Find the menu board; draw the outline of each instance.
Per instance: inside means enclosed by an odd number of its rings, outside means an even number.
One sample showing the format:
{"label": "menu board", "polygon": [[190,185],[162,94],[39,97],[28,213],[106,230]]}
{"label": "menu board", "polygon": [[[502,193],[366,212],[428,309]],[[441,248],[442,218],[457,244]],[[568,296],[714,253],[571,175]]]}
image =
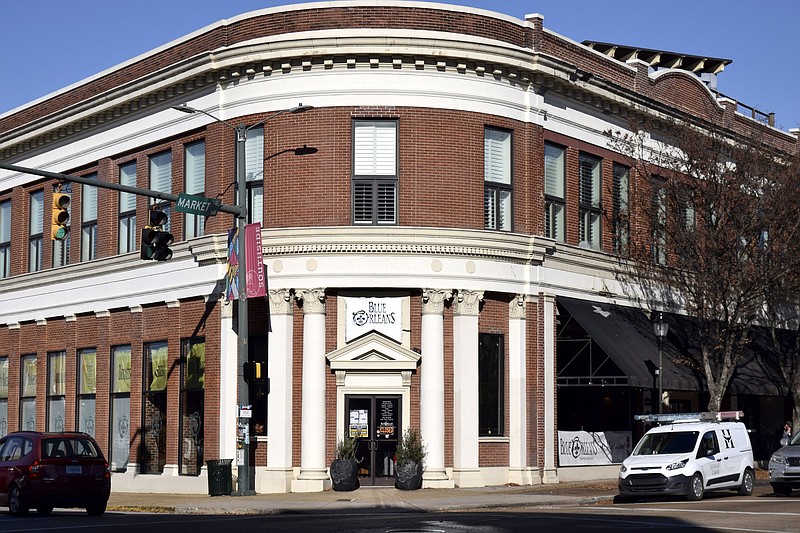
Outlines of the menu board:
{"label": "menu board", "polygon": [[349,436],[352,438],[369,438],[368,409],[350,409],[349,432]]}
{"label": "menu board", "polygon": [[378,437],[389,438],[395,437],[397,421],[396,418],[396,400],[388,399],[384,399],[380,401],[379,412]]}

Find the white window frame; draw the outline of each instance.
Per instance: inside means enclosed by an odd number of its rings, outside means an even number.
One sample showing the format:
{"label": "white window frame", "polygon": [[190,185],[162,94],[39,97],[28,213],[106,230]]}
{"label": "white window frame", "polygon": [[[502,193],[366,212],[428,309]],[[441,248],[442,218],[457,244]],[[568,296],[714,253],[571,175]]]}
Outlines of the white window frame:
{"label": "white window frame", "polygon": [[[118,239],[118,253],[122,254],[135,251],[137,246],[136,215],[136,201],[137,195],[131,193],[119,191]],[[135,160],[119,165],[119,184],[129,186],[136,186],[136,182],[137,162]]]}
{"label": "white window frame", "polygon": [[579,157],[579,242],[584,244],[593,249],[600,250],[602,239],[602,197],[601,193],[602,185],[602,158],[588,153],[580,152]]}
{"label": "white window frame", "polygon": [[485,127],[484,132],[484,228],[489,229],[507,231],[512,231],[512,208],[513,204],[512,169],[512,157],[513,135],[510,131],[489,127]]}
{"label": "white window frame", "polygon": [[398,153],[399,125],[397,120],[374,120],[358,119],[353,121],[352,182],[352,221],[354,225],[396,225],[398,221]]}
{"label": "white window frame", "polygon": [[[185,187],[184,189],[187,194],[201,196],[205,196],[205,177],[206,173],[205,156],[205,141],[201,140],[184,146],[184,175]],[[204,236],[205,216],[187,213],[184,219],[184,238],[187,239]]]}
{"label": "white window frame", "polygon": [[544,181],[545,203],[545,236],[564,243],[566,239],[566,148],[552,143],[544,143]]}

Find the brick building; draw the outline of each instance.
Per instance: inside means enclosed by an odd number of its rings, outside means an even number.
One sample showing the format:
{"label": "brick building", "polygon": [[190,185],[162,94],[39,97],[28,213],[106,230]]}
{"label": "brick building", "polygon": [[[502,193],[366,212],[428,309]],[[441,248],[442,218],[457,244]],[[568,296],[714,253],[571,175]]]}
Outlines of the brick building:
{"label": "brick building", "polygon": [[[362,485],[392,483],[394,446],[404,428],[419,428],[427,447],[425,487],[545,483],[615,474],[614,461],[575,468],[564,463],[560,432],[616,432],[629,442],[636,434],[631,415],[649,406],[653,386],[646,363],[657,349],[644,310],[635,309],[615,278],[615,242],[624,236],[603,217],[626,175],[625,158],[609,150],[604,130],[626,127],[629,117],[693,115],[737,129],[759,128],[779,149],[795,153],[799,139],[744,114],[736,101],[720,97],[693,73],[615,57],[546,30],[539,14],[520,19],[472,8],[417,2],[374,2],[366,0],[294,5],[254,12],[216,23],[0,117],[0,162],[176,194],[182,192],[235,203],[235,139],[231,125],[265,123],[249,130],[245,146],[249,222],[260,222],[268,296],[249,300],[249,359],[268,363],[270,385],[250,385],[253,488],[258,492],[316,491],[329,487],[328,467],[342,434],[361,437]],[[203,217],[178,212],[163,201],[176,242],[168,262],[142,261],[138,241],[153,200],[101,187],[61,183],[71,199],[68,237],[54,242],[46,234],[58,180],[0,169],[0,430],[74,428],[94,434],[111,459],[114,491],[206,492],[207,460],[236,457],[238,359],[235,305],[225,299],[228,214]],[[593,305],[619,315],[639,352],[597,342],[611,362],[603,369],[569,369],[567,342],[602,336]],[[697,383],[676,373],[664,383],[687,408],[702,408]],[[762,411],[778,394],[767,390],[752,395]],[[314,107],[305,113],[273,115],[301,103]],[[570,317],[580,326],[573,339],[562,327]],[[292,151],[305,145],[319,151],[301,158]],[[184,104],[205,113],[183,114],[172,108]],[[578,202],[589,186],[595,202]]]}

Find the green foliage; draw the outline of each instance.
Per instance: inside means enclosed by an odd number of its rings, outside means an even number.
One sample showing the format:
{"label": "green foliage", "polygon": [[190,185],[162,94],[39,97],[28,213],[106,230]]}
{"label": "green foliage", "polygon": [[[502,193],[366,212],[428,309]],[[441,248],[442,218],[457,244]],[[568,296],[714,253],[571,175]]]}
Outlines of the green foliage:
{"label": "green foliage", "polygon": [[337,442],[336,453],[336,459],[349,460],[356,459],[357,443],[357,439],[346,435],[343,438]]}
{"label": "green foliage", "polygon": [[402,465],[411,462],[421,463],[427,455],[426,447],[423,445],[419,430],[410,427],[404,434],[397,448],[396,452],[397,464]]}

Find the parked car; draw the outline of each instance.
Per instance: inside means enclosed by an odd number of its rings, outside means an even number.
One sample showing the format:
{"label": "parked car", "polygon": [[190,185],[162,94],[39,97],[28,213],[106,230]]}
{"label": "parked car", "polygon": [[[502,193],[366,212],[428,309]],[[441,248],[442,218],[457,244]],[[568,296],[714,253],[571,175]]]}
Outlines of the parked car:
{"label": "parked car", "polygon": [[48,433],[27,431],[11,433],[0,439],[0,505],[8,507],[11,514],[17,516],[26,514],[33,507],[41,514],[50,514],[54,507],[84,507],[89,515],[98,516],[105,512],[110,492],[110,469],[96,441],[86,433]]}
{"label": "parked car", "polygon": [[752,447],[747,430],[743,423],[736,421],[744,414],[740,411],[714,413],[695,413],[652,415],[637,415],[636,420],[655,422],[663,424],[652,428],[644,435],[634,449],[632,455],[623,461],[620,471],[618,484],[620,497],[625,498],[646,496],[681,495],[691,500],[700,500],[706,491],[724,489],[735,490],[741,495],[751,495],[755,482]]}
{"label": "parked car", "polygon": [[800,431],[789,440],[788,444],[775,451],[770,459],[768,467],[770,478],[770,483],[775,493],[790,496],[793,489],[800,489]]}

